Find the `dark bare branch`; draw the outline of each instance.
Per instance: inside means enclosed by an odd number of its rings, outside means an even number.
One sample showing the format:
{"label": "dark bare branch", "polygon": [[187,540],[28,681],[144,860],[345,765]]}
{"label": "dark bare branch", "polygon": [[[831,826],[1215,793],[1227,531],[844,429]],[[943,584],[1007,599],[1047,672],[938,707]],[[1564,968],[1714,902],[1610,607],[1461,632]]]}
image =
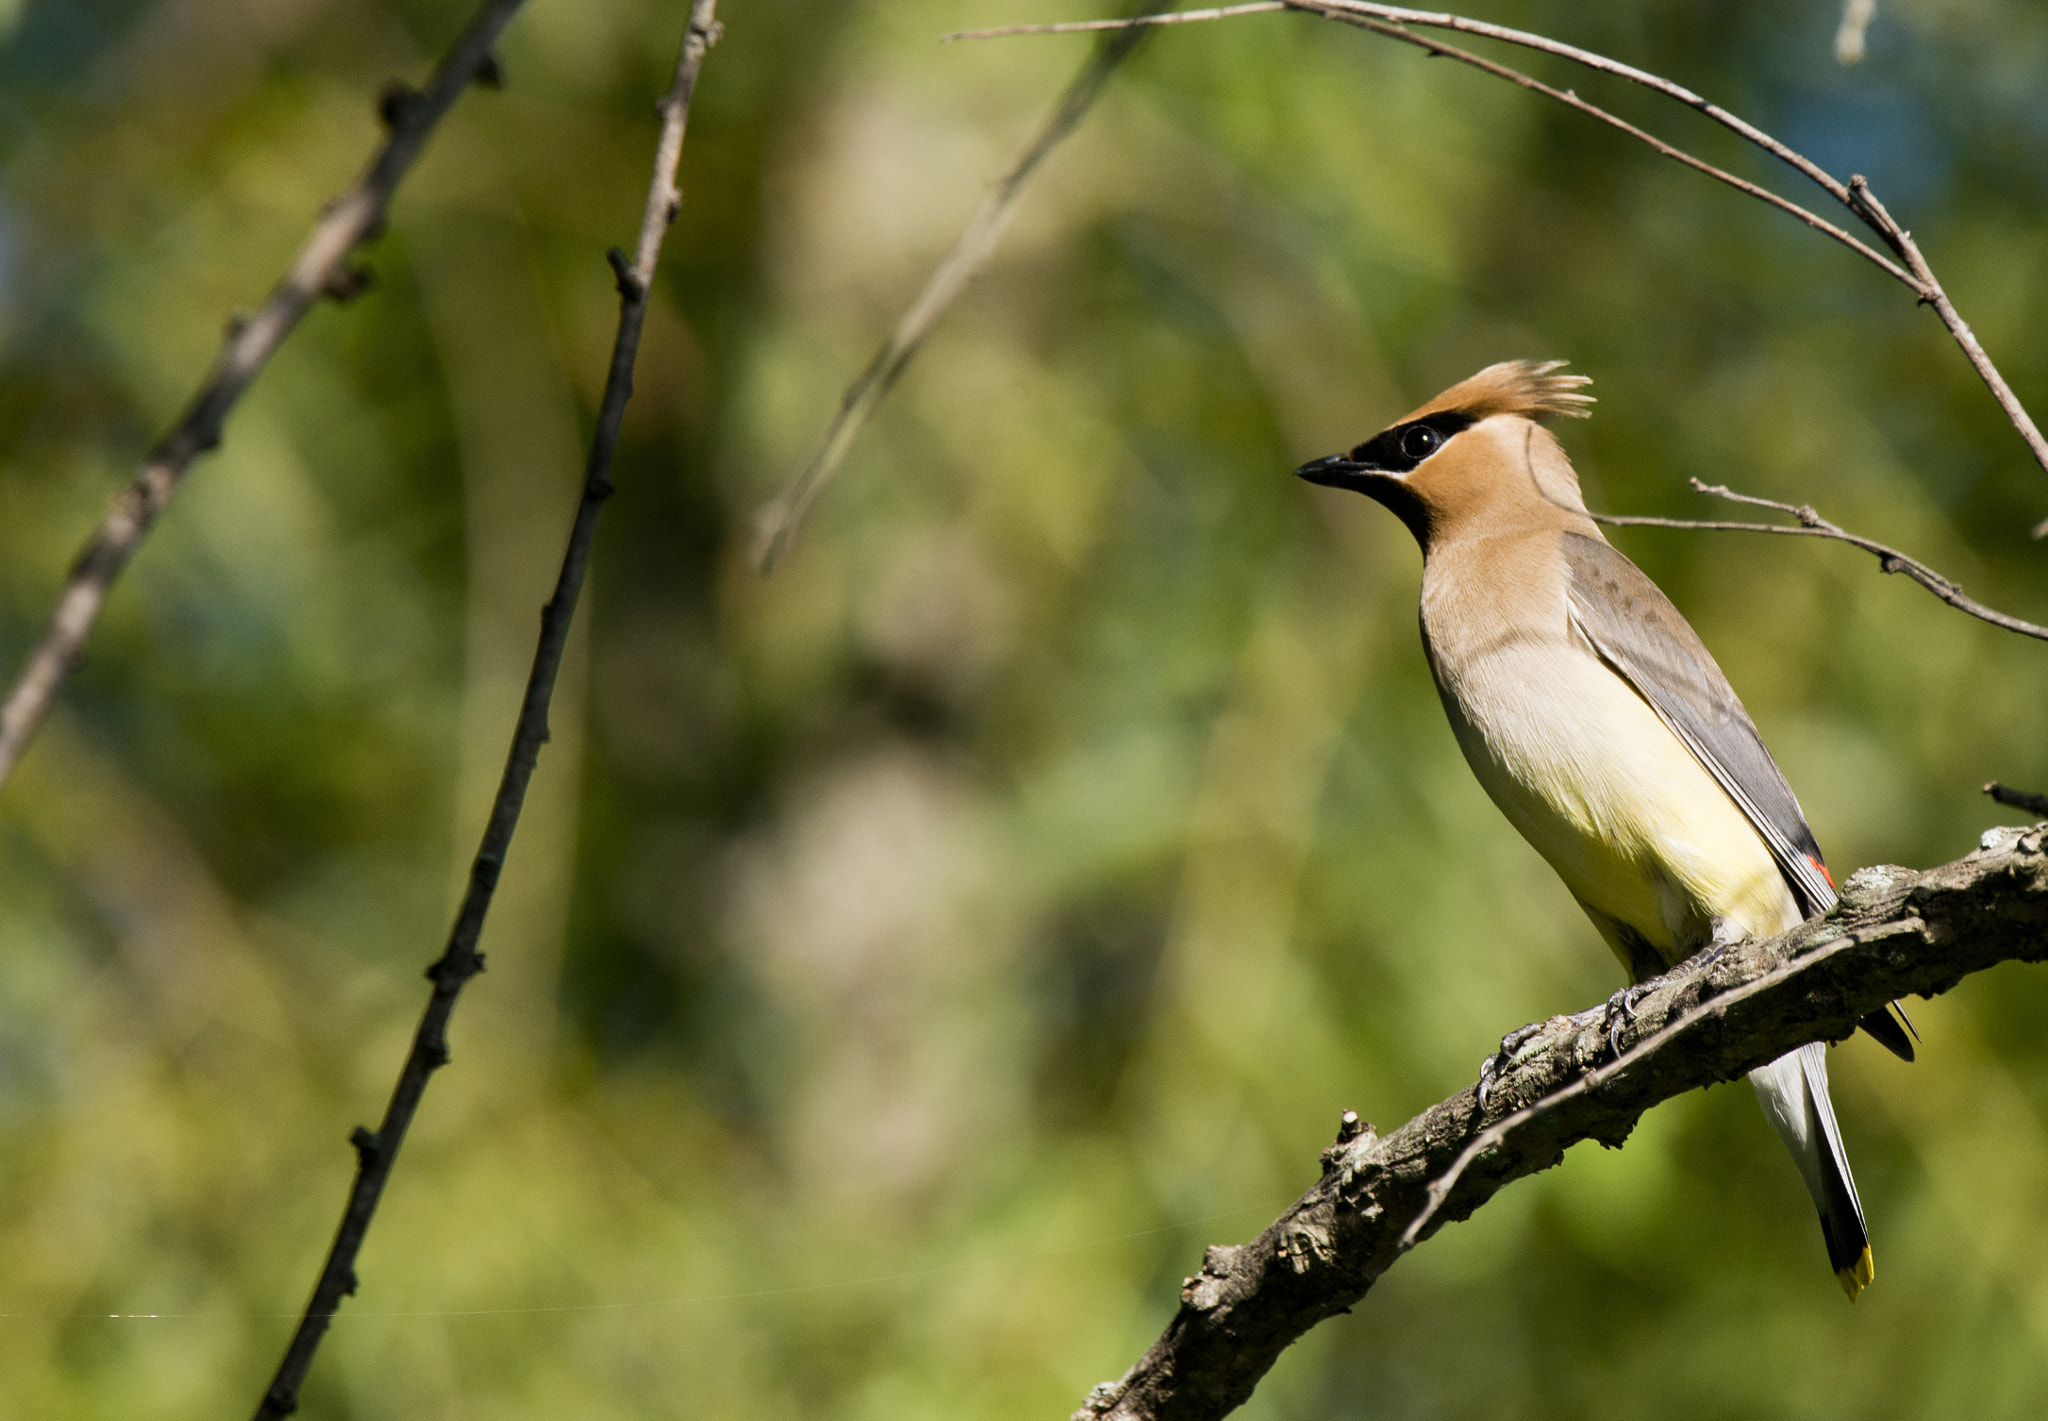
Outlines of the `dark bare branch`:
{"label": "dark bare branch", "polygon": [[1097,46],[1072,79],[1052,112],[1024,153],[984,200],[962,234],[860,375],[848,387],[826,432],[789,483],[758,515],[753,561],[760,573],[770,572],[807,513],[881,403],[916,354],[935,321],[991,257],[1025,183],[1052,150],[1077,127],[1096,102],[1112,74],[1145,35],[1145,28],[1126,26]]}
{"label": "dark bare branch", "polygon": [[[1249,14],[1293,10],[1353,25],[1452,59],[1554,99],[1634,137],[1657,152],[1784,211],[1858,253],[1904,285],[1937,314],[2044,471],[2048,471],[2048,441],[1952,303],[1913,238],[1891,216],[1860,175],[1843,182],[1800,153],[1740,117],[1667,78],[1548,37],[1446,12],[1429,12],[1359,0],[1276,0],[1271,4],[1251,4],[1123,19],[1017,26],[963,33],[958,38],[1100,30],[1224,19]],[[1548,54],[1647,88],[1698,112],[1807,177],[1871,228],[1898,259],[1893,261],[1807,209],[1707,163],[1563,89],[1557,89],[1516,70],[1415,33],[1409,26],[1472,34]],[[2048,537],[2048,518],[2032,529],[2035,538]]]}
{"label": "dark bare branch", "polygon": [[2003,785],[1995,780],[1983,786],[1983,792],[1999,803],[2048,820],[2048,795],[2019,790]]}
{"label": "dark bare branch", "polygon": [[1870,867],[1849,878],[1838,910],[1769,940],[1738,943],[1705,969],[1684,966],[1653,981],[1623,1033],[1620,1058],[1610,1060],[1601,1010],[1551,1020],[1507,1063],[1484,1111],[1469,1087],[1382,1138],[1348,1112],[1336,1145],[1323,1154],[1320,1181],[1252,1243],[1208,1249],[1201,1271],[1185,1281],[1179,1313],[1127,1376],[1094,1389],[1074,1421],[1210,1421],[1241,1405],[1283,1350],[1317,1323],[1354,1305],[1409,1246],[1481,1207],[1506,1184],[1559,1163],[1567,1147],[1587,1139],[1618,1147],[1645,1110],[1692,1089],[1732,1079],[1809,1041],[1846,1039],[1863,1015],[1900,996],[1944,993],[1970,974],[2003,961],[2048,961],[2048,828],[1987,830],[1978,853],[1928,872]]}
{"label": "dark bare branch", "polygon": [[469,85],[496,71],[491,48],[523,0],[485,0],[444,56],[424,91],[400,85],[387,88],[378,105],[388,136],[357,183],[327,206],[282,278],[256,313],[229,322],[222,354],[175,426],[156,443],[132,483],[120,493],[76,560],[47,625],[0,708],[0,786],[5,782],[53,702],[116,581],[198,456],[219,446],[225,418],[309,309],[324,296],[346,301],[364,289],[367,274],[349,265],[355,249],[381,231],[391,198],[441,119]]}
{"label": "dark bare branch", "polygon": [[580,499],[552,597],[542,610],[540,637],[503,775],[445,952],[426,970],[433,989],[382,1122],[375,1132],[359,1127],[351,1136],[358,1158],[356,1177],[324,1269],[279,1369],[256,1412],[257,1421],[278,1421],[296,1411],[300,1387],[336,1309],[357,1286],[353,1265],[431,1073],[449,1061],[446,1030],[463,986],[485,966],[477,945],[548,729],[549,706],[590,556],[598,515],[613,491],[611,468],[627,404],[656,263],[680,199],[676,178],[692,96],[704,55],[720,34],[713,0],[694,0],[671,88],[657,106],[662,128],[634,258],[615,249],[609,254],[620,298],[620,314],[612,357]]}
{"label": "dark bare branch", "polygon": [[1613,526],[1635,526],[1697,531],[1727,531],[1824,538],[1849,544],[1875,556],[1883,572],[1904,574],[1947,604],[1991,624],[2027,636],[2048,641],[2048,628],[2002,613],[1967,596],[1957,583],[1900,551],[1844,529],[1819,515],[1810,505],[1795,505],[1734,491],[1720,485],[1709,485],[1695,478],[1688,481],[1699,492],[1784,513],[1799,519],[1799,526],[1791,526],[1716,520],[1685,520],[1643,515],[1618,515],[1595,511],[1591,516],[1598,522]]}

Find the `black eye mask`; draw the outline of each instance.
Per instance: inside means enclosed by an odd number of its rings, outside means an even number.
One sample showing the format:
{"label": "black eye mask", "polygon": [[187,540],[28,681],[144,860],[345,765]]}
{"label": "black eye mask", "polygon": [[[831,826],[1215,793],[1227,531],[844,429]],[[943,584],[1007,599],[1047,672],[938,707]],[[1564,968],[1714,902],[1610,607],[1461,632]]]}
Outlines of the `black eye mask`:
{"label": "black eye mask", "polygon": [[1471,426],[1475,421],[1464,412],[1450,411],[1430,415],[1418,420],[1388,429],[1350,451],[1346,459],[1361,468],[1394,474],[1406,474],[1435,453],[1455,434]]}

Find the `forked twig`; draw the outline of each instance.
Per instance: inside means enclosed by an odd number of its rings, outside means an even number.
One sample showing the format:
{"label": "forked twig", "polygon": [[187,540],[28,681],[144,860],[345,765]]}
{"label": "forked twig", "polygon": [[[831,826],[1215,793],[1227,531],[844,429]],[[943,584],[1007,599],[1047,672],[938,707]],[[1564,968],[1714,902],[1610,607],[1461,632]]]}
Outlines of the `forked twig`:
{"label": "forked twig", "polygon": [[[951,38],[1116,30],[1167,23],[1190,23],[1291,9],[1359,27],[1457,61],[1562,102],[1651,146],[1654,150],[1794,216],[1860,254],[1901,283],[1935,311],[2042,468],[2048,471],[2048,442],[1944,290],[1910,233],[1896,222],[1859,175],[1845,182],[1757,127],[1670,79],[1548,37],[1446,12],[1430,12],[1360,0],[1266,0],[1210,10],[1048,25],[1021,25],[962,33]],[[1891,260],[1808,210],[1676,148],[1567,90],[1560,90],[1513,69],[1414,32],[1409,26],[1472,34],[1556,56],[1649,89],[1693,109],[1801,173],[1862,220],[1898,258]],[[2048,537],[2048,518],[2031,530],[2035,538]]]}
{"label": "forked twig", "polygon": [[5,782],[53,703],[116,581],[198,456],[218,447],[227,415],[309,309],[324,296],[344,301],[363,291],[369,277],[348,264],[357,247],[381,231],[391,198],[442,117],[473,81],[494,82],[497,71],[491,47],[524,0],[485,0],[441,60],[424,91],[396,85],[386,91],[379,108],[389,134],[358,182],[326,207],[285,273],[257,312],[230,322],[218,361],[174,427],[159,440],[76,559],[43,634],[31,651],[0,709],[0,786]]}
{"label": "forked twig", "polygon": [[463,986],[485,966],[476,948],[548,729],[549,707],[589,559],[599,513],[613,492],[611,469],[632,382],[652,281],[664,238],[680,207],[676,178],[692,96],[704,55],[719,36],[714,0],[694,0],[671,88],[657,106],[662,128],[634,257],[614,248],[609,254],[620,298],[619,323],[581,495],[552,597],[542,611],[540,636],[503,776],[445,951],[426,972],[433,989],[379,1129],[359,1128],[350,1137],[358,1155],[357,1173],[337,1234],[310,1301],[275,1377],[255,1413],[257,1421],[279,1421],[296,1411],[300,1387],[337,1307],[357,1286],[353,1265],[431,1073],[449,1061],[446,1028]]}
{"label": "forked twig", "polygon": [[1640,526],[1696,531],[1729,531],[1823,538],[1843,542],[1872,554],[1884,572],[1905,575],[1947,604],[1993,625],[2029,637],[2048,640],[2048,628],[1994,610],[1966,595],[1954,581],[1898,550],[1846,530],[1821,516],[1811,505],[1796,505],[1738,492],[1694,478],[1688,481],[1698,492],[1784,513],[1799,520],[1796,526],[1712,520],[1690,520],[1641,515],[1591,514],[1595,521],[1612,526]]}
{"label": "forked twig", "polygon": [[1054,109],[1029,146],[982,203],[959,238],[865,368],[844,393],[838,409],[824,435],[781,493],[759,512],[752,557],[755,566],[763,575],[771,571],[805,516],[891,388],[914,357],[937,318],[989,259],[1029,176],[1090,111],[1110,77],[1145,34],[1145,29],[1126,27],[1097,46],[1072,79]]}

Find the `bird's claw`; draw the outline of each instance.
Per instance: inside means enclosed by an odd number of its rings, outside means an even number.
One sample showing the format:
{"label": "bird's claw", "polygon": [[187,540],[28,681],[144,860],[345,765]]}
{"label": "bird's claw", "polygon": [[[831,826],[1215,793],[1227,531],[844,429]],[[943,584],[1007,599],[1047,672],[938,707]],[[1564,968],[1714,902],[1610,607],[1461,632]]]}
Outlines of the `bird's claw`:
{"label": "bird's claw", "polygon": [[1531,1023],[1509,1033],[1502,1038],[1497,1052],[1482,1062],[1477,1090],[1477,1103],[1482,1113],[1486,1111],[1490,1097],[1503,1071],[1511,1064],[1517,1051],[1541,1030],[1543,1023]]}
{"label": "bird's claw", "polygon": [[1621,1054],[1620,1040],[1627,1025],[1636,1015],[1636,1005],[1647,992],[1648,987],[1638,984],[1623,988],[1610,997],[1603,1010],[1603,1018],[1609,1050],[1612,1056],[1618,1059]]}

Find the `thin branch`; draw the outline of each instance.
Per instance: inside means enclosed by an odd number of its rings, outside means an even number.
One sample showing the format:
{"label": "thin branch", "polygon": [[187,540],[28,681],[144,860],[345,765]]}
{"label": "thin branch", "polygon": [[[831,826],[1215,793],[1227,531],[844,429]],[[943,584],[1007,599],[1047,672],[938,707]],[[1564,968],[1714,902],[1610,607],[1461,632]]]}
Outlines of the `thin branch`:
{"label": "thin branch", "polygon": [[1660,139],[1612,113],[1579,97],[1573,90],[1559,90],[1517,70],[1393,24],[1305,4],[1290,4],[1288,8],[1301,9],[1421,48],[1433,56],[1449,58],[1562,103],[1640,141],[1664,156],[1774,207],[1856,252],[1922,296],[1929,295],[1903,268],[1846,231],[1809,210],[1757,184],[1726,171]]}
{"label": "thin branch", "polygon": [[1992,780],[1983,787],[1983,792],[1999,803],[2048,819],[2048,795],[2014,789]]}
{"label": "thin branch", "polygon": [[431,1073],[448,1062],[447,1026],[461,989],[485,964],[477,945],[543,744],[549,739],[549,707],[591,551],[598,515],[613,491],[611,470],[627,402],[653,277],[665,234],[680,208],[676,176],[692,97],[704,55],[720,36],[713,0],[694,0],[671,88],[657,106],[662,129],[634,258],[615,248],[608,254],[621,300],[618,328],[581,496],[553,594],[542,611],[538,646],[500,785],[445,952],[426,972],[433,989],[380,1127],[374,1132],[359,1127],[351,1137],[359,1157],[356,1178],[333,1245],[300,1325],[256,1413],[257,1421],[277,1421],[296,1410],[299,1392],[315,1351],[343,1297],[355,1291],[354,1262]]}
{"label": "thin branch", "polygon": [[[1910,233],[1898,224],[1872,191],[1863,177],[1857,174],[1851,180],[1849,205],[1899,253],[1926,293],[1922,298],[1937,314],[2043,468],[2048,470],[2048,441],[1988,355],[1943,288]],[[2044,519],[2029,530],[2034,539],[2048,538],[2048,519]]]}
{"label": "thin branch", "polygon": [[1636,526],[1698,531],[1731,531],[1820,538],[1843,542],[1873,554],[1884,572],[1903,574],[1949,605],[1993,625],[2029,637],[2048,640],[2048,628],[1994,610],[1966,595],[1957,583],[1896,549],[1846,530],[1819,515],[1810,505],[1795,505],[1738,492],[1694,478],[1688,481],[1698,492],[1749,505],[1767,508],[1798,518],[1799,526],[1708,520],[1686,520],[1643,515],[1590,514],[1595,521],[1612,526]]}
{"label": "thin branch", "polygon": [[[1446,29],[1493,39],[1557,56],[1650,89],[1694,109],[1801,172],[1840,202],[1848,204],[1847,186],[1796,151],[1728,111],[1674,81],[1599,54],[1548,37],[1447,12],[1432,12],[1359,0],[1281,0],[1267,7],[1240,6],[1217,11],[1173,13],[1175,22],[1227,18],[1236,14],[1294,10],[1348,22],[1368,18],[1390,25]],[[1163,16],[1146,16],[1133,20],[1106,20],[1039,26],[1024,25],[960,34],[957,38],[978,38],[1037,33],[1071,32],[1083,28],[1102,30],[1163,22]]]}
{"label": "thin branch", "polygon": [[1618,1147],[1648,1108],[1695,1088],[1733,1079],[1810,1041],[1846,1039],[1862,1016],[1898,996],[1938,994],[1999,961],[2048,961],[2048,863],[2041,830],[1993,829],[1977,854],[1926,873],[1875,867],[1851,876],[1837,911],[1768,940],[1736,944],[1709,966],[1683,966],[1652,982],[1623,1031],[1621,1056],[1611,1061],[1602,1010],[1552,1019],[1507,1063],[1484,1110],[1471,1086],[1381,1138],[1348,1111],[1335,1146],[1323,1154],[1321,1180],[1250,1244],[1208,1249],[1201,1271],[1186,1280],[1177,1317],[1125,1378],[1095,1388],[1074,1421],[1210,1421],[1241,1405],[1283,1350],[1321,1320],[1350,1309],[1409,1246],[1481,1207],[1506,1184],[1559,1163],[1567,1147],[1588,1139]]}
{"label": "thin branch", "polygon": [[328,205],[280,280],[256,313],[229,322],[222,353],[176,425],[155,444],[132,483],[121,492],[75,561],[49,621],[0,708],[0,786],[5,782],[53,703],[112,587],[198,456],[219,446],[225,418],[308,310],[322,297],[347,301],[367,287],[368,273],[349,266],[354,250],[381,231],[394,192],[424,147],[433,129],[472,82],[495,83],[497,70],[491,47],[524,0],[485,0],[443,57],[424,92],[398,84],[387,89],[378,107],[389,134],[358,182]]}
{"label": "thin branch", "polygon": [[759,512],[752,560],[762,574],[770,572],[824,487],[837,471],[853,443],[917,353],[934,322],[991,257],[1026,181],[1056,146],[1082,122],[1114,72],[1147,32],[1143,27],[1126,27],[1097,46],[1074,76],[1049,117],[1024,153],[984,200],[962,234],[862,372],[844,392],[838,410],[822,439],[779,495]]}
{"label": "thin branch", "polygon": [[1284,0],[1250,0],[1250,2],[1206,9],[1162,12],[1112,19],[1068,22],[1023,24],[944,34],[941,41],[977,40],[1027,35],[1105,32],[1146,27],[1156,27],[1281,11],[1291,8]]}
{"label": "thin branch", "polygon": [[[1313,14],[1366,29],[1471,66],[1562,102],[1647,144],[1656,151],[1772,205],[1851,248],[1913,291],[1917,300],[1932,307],[2041,466],[2048,471],[2048,441],[1953,304],[1909,232],[1895,221],[1859,175],[1844,183],[1800,153],[1755,126],[1670,79],[1548,37],[1445,12],[1428,12],[1358,0],[1278,0],[1271,5],[1245,5],[1125,19],[1015,26],[959,34],[956,38],[1119,29],[1224,18],[1283,9]],[[1454,30],[1546,53],[1642,86],[1691,108],[1798,171],[1861,219],[1899,259],[1892,261],[1806,209],[1709,164],[1565,90],[1556,89],[1517,71],[1414,33],[1405,26]],[[2048,537],[2048,518],[2032,529],[2034,538]]]}
{"label": "thin branch", "polygon": [[1652,90],[1699,112],[1807,177],[1837,201],[1848,204],[1847,186],[1808,158],[1747,121],[1671,79],[1549,37],[1446,12],[1428,12],[1355,0],[1289,0],[1290,6],[1336,18],[1346,15],[1369,16],[1395,25],[1410,24],[1482,36],[1553,55]]}

